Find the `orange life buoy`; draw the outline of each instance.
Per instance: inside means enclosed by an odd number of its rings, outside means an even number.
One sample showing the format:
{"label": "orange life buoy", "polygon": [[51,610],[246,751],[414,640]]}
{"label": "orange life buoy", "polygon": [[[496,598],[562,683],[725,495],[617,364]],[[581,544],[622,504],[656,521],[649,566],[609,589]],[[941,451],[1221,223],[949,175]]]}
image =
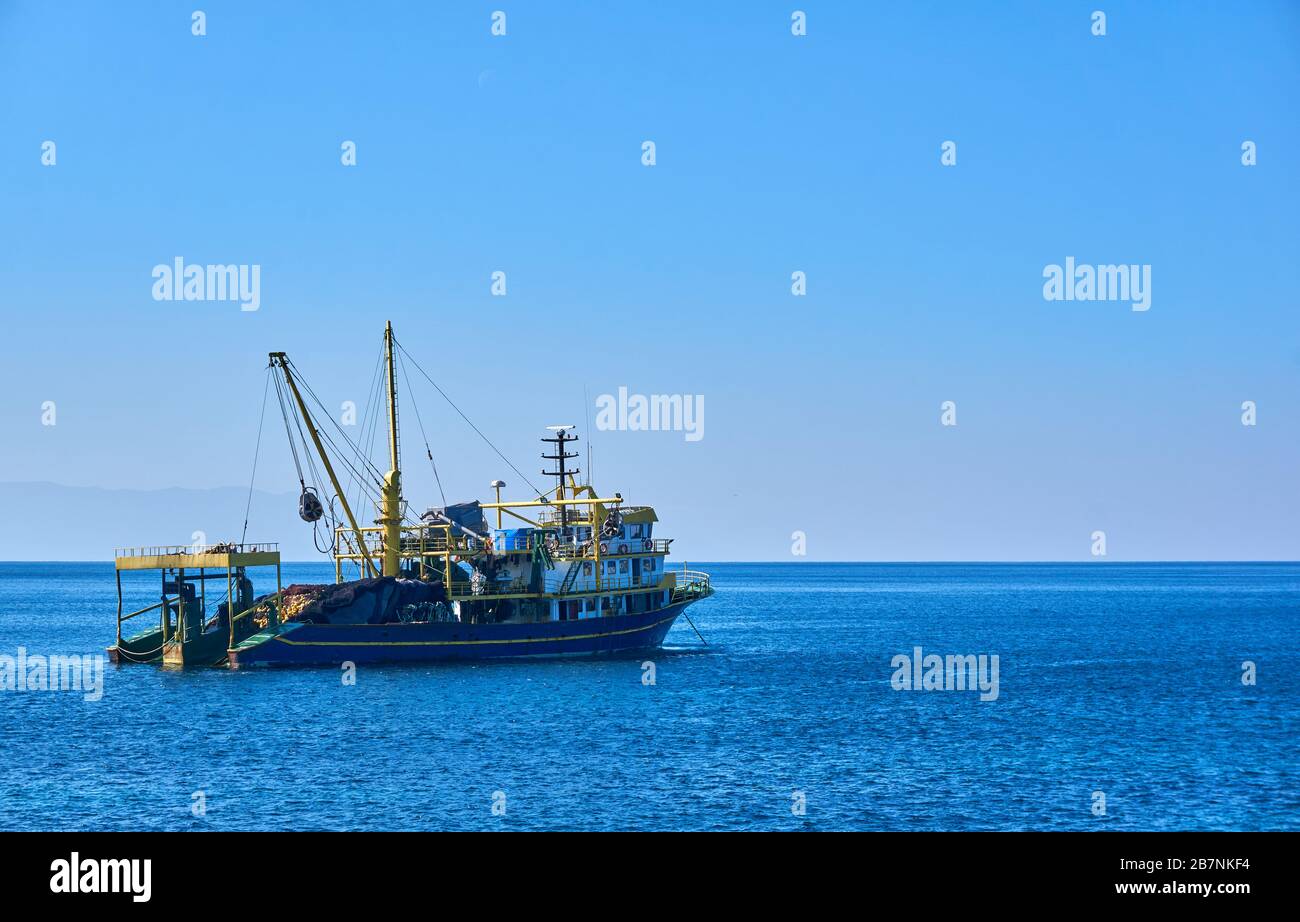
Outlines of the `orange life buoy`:
{"label": "orange life buoy", "polygon": [[600,552],[603,556],[608,554],[608,545],[605,543],[601,543],[600,548]]}
{"label": "orange life buoy", "polygon": [[649,551],[653,549],[653,541],[650,539],[644,539],[643,544],[644,550]]}
{"label": "orange life buoy", "polygon": [[620,544],[619,553],[625,555],[628,553],[628,545],[624,544]]}

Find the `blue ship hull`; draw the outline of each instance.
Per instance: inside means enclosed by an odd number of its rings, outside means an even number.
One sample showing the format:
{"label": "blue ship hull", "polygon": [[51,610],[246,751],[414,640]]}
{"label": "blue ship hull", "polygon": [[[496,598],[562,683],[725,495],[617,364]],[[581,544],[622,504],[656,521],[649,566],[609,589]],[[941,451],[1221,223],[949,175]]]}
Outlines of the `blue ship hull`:
{"label": "blue ship hull", "polygon": [[421,662],[608,654],[658,648],[677,617],[693,599],[650,612],[558,622],[503,624],[424,623],[364,625],[330,625],[293,622],[252,636],[228,651],[231,667],[280,664],[335,665],[342,663]]}

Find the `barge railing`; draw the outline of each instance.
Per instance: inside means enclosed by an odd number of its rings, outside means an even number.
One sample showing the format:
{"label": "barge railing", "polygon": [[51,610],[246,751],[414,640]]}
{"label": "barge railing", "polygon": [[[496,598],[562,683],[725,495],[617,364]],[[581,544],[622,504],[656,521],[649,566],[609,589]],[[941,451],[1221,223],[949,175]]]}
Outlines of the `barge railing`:
{"label": "barge railing", "polygon": [[[210,633],[204,630],[207,613],[206,586],[210,580],[225,580],[227,612],[233,611],[236,597],[235,582],[237,577],[243,579],[246,568],[275,567],[276,583],[273,623],[282,607],[281,561],[277,542],[238,543],[158,545],[115,548],[114,553],[117,599],[116,655],[130,659],[141,652],[123,649],[122,623],[143,614],[159,610],[158,635],[163,646],[147,655],[161,652],[164,663],[183,664],[190,655],[208,659],[217,652],[216,645],[204,639]],[[161,589],[158,602],[129,614],[124,612],[122,572],[155,571],[160,575]],[[235,644],[237,616],[229,618],[229,633],[220,644],[222,652]],[[190,596],[197,613],[188,611],[185,586],[193,590],[196,583],[199,589]],[[175,596],[168,595],[169,577]]]}

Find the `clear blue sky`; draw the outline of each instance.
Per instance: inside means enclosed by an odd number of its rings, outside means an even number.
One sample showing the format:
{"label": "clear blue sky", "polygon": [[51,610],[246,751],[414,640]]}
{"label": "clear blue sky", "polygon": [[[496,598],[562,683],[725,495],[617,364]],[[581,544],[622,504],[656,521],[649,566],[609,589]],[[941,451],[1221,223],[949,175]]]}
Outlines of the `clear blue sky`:
{"label": "clear blue sky", "polygon": [[[680,555],[694,558],[790,560],[791,532],[806,531],[809,559],[1088,559],[1091,531],[1106,530],[1110,559],[1300,558],[1300,325],[1297,308],[1300,5],[1292,3],[509,3],[0,3],[0,297],[6,326],[0,364],[0,479],[128,488],[246,485],[268,350],[287,350],[326,400],[363,402],[384,320],[529,477],[541,469],[536,438],[547,423],[583,422],[583,391],[705,395],[705,438],[688,444],[679,433],[595,433],[597,485],[658,507]],[[151,268],[179,256],[198,263],[259,263],[263,306],[153,301]],[[450,495],[483,496],[492,477],[518,481],[426,387],[415,393]],[[1146,314],[1120,303],[1044,301],[1042,269],[1065,260],[1152,265],[1154,296]],[[296,487],[278,416],[269,420],[259,487]],[[437,498],[407,414],[407,495],[419,505]],[[789,14],[806,9],[809,35],[791,37]],[[509,296],[491,297],[489,275],[507,271]],[[507,11],[508,35],[490,36],[491,10]],[[942,141],[958,142],[958,166],[939,165]],[[1257,401],[1259,425],[1240,425],[1241,401]],[[808,296],[790,295],[791,271],[808,273]],[[942,401],[957,402],[958,426],[939,425]],[[207,12],[207,36],[190,35],[192,9]],[[1258,166],[1240,165],[1242,141],[1258,143]],[[1089,13],[1107,11],[1107,36],[1091,35]],[[357,167],[339,164],[342,141],[357,142]],[[58,425],[40,425],[44,400],[57,402]],[[641,166],[642,141],[657,143],[657,166]],[[57,166],[40,165],[44,140],[57,142]]]}

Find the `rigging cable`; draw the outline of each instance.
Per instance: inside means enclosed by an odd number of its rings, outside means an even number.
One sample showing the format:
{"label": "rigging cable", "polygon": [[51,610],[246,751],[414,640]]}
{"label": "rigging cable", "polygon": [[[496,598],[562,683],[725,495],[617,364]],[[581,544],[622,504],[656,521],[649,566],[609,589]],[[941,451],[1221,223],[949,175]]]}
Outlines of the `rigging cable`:
{"label": "rigging cable", "polygon": [[[285,393],[286,386],[276,376],[277,395],[301,489],[307,493],[303,468],[303,458],[299,455],[297,443],[294,438],[294,429],[296,429],[308,470],[313,479],[314,489],[318,489],[319,484],[324,483],[317,468],[303,428],[304,420],[296,408],[291,410],[292,398]],[[322,554],[332,554],[336,548],[338,519],[331,502],[329,515],[321,514],[330,535],[328,542],[323,548],[320,536],[320,520],[313,521],[313,545]],[[360,478],[355,469],[344,456],[343,462]],[[321,433],[328,440],[328,433]]]}
{"label": "rigging cable", "polygon": [[415,414],[428,459],[445,508],[448,504],[429,445],[427,438],[414,396],[414,391],[410,384],[404,362],[399,364],[411,401],[412,409]]}
{"label": "rigging cable", "polygon": [[[375,421],[377,417],[375,410],[378,391],[377,387],[378,381],[379,363],[377,363],[368,393],[364,411],[359,428],[358,442],[359,448],[365,445],[365,455],[373,458],[373,452]],[[351,493],[354,482],[356,486],[355,495],[355,506],[360,508],[365,497],[364,485],[354,476],[350,476],[347,492]]]}
{"label": "rigging cable", "polygon": [[[332,498],[321,505],[321,516],[311,522],[313,533],[313,544],[317,551],[323,555],[332,555],[335,551],[337,539],[336,533],[337,523],[337,516],[333,515]],[[295,418],[303,444],[309,471],[313,479],[313,489],[322,489],[326,482],[316,465],[314,456],[307,447],[305,436],[302,432],[302,424],[307,421]],[[320,535],[322,522],[325,528],[328,539],[323,547]]]}
{"label": "rigging cable", "polygon": [[262,436],[265,413],[271,378],[273,377],[273,368],[268,364],[266,381],[264,385],[264,393],[255,448],[255,452],[251,475],[243,529],[241,536],[241,545],[245,542],[258,461],[260,453],[260,443]]}
{"label": "rigging cable", "polygon": [[[361,456],[360,448],[342,428],[298,370],[290,359],[290,364],[298,375],[298,381],[302,390],[306,392],[321,411],[321,418],[328,419],[354,453],[369,471],[376,487],[382,490],[384,475],[369,459]],[[345,453],[341,451],[328,431],[321,427],[316,432],[329,442],[335,453],[346,464],[355,471]]]}
{"label": "rigging cable", "polygon": [[290,420],[290,412],[286,405],[282,385],[278,376],[275,379],[278,399],[295,467],[300,483],[305,491],[305,482],[303,476],[301,463],[293,436]]}
{"label": "rigging cable", "polygon": [[536,488],[482,432],[446,394],[401,344],[394,336],[394,341],[403,355],[407,357],[416,368],[444,399],[479,436],[521,479],[538,496],[545,495]]}
{"label": "rigging cable", "polygon": [[[298,399],[290,395],[288,383],[275,376],[278,400],[300,485],[304,493],[308,492],[303,469],[304,457],[307,468],[313,479],[313,490],[319,489],[318,485],[324,483],[304,431],[304,423],[317,440],[323,439],[355,478],[360,492],[367,492],[366,478],[326,429],[314,427],[305,405],[299,408]],[[314,546],[321,554],[333,554],[337,549],[338,517],[333,505],[336,493],[323,506],[320,518],[312,521]],[[373,476],[378,473],[371,460],[360,455],[360,450],[329,412],[292,362],[286,356],[283,360],[286,372],[297,374],[300,392],[305,392],[319,408],[321,417],[330,421],[350,448],[357,454],[363,467]],[[320,535],[321,519],[328,531],[328,539],[323,547]],[[378,492],[369,492],[369,496],[377,502]],[[298,442],[302,442],[302,457],[298,450]],[[293,437],[296,428],[298,439]]]}
{"label": "rigging cable", "polygon": [[[372,373],[372,378],[367,391],[367,398],[359,427],[359,444],[365,444],[367,440],[367,433],[373,429],[373,423],[372,410],[375,405],[380,369],[382,365],[384,354],[381,348]],[[356,480],[355,475],[349,474],[348,483],[344,490],[344,496],[350,493]],[[356,503],[359,508],[363,497],[361,485],[357,484]],[[367,456],[373,456],[373,438],[371,438],[367,452]]]}
{"label": "rigging cable", "polygon": [[695,632],[701,641],[707,646],[708,643],[683,608],[682,614]]}

